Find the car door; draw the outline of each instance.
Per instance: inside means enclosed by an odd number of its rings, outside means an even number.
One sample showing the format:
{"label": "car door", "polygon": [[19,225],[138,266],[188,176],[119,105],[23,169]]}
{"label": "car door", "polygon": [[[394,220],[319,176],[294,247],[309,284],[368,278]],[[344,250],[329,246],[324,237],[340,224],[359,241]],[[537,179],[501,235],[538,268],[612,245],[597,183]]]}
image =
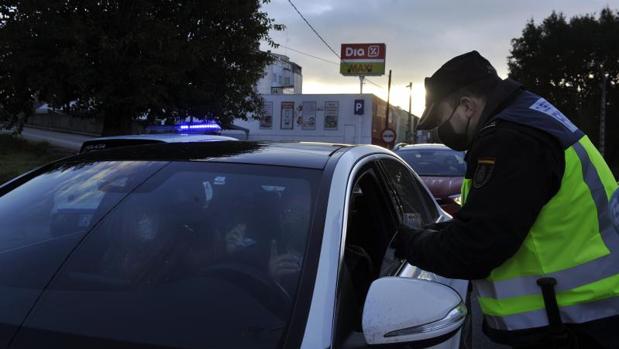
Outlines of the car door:
{"label": "car door", "polygon": [[[347,194],[348,205],[345,214],[346,219],[343,234],[345,238],[344,253],[338,278],[333,348],[361,348],[365,346],[361,323],[366,294],[372,282],[381,277],[392,276],[411,277],[436,281],[450,284],[462,282],[442,278],[414,267],[395,257],[391,242],[400,224],[418,227],[443,220],[445,216],[411,169],[388,155],[377,155],[352,174],[350,190]],[[459,335],[441,344],[435,348],[458,348]]]}
{"label": "car door", "polygon": [[379,159],[377,158],[363,165],[350,179],[352,183],[351,190],[347,194],[348,203],[345,223],[343,227],[343,235],[345,239],[343,257],[338,278],[334,343],[334,348],[343,348],[356,347],[363,342],[361,322],[365,297],[372,282],[380,277],[395,275],[402,264],[389,253],[389,245],[397,230],[399,218],[390,196],[388,187],[382,178]]}
{"label": "car door", "polygon": [[[345,238],[344,253],[339,275],[336,302],[336,315],[333,348],[364,348],[364,338],[362,333],[361,322],[366,294],[372,282],[381,277],[390,276],[411,277],[431,280],[458,286],[466,293],[467,283],[460,280],[445,279],[412,266],[395,257],[391,242],[400,224],[418,227],[446,219],[446,215],[442,213],[421,182],[409,168],[390,156],[377,155],[361,167],[350,180],[353,183],[347,197],[348,202],[343,234]],[[454,338],[435,347],[437,348],[457,348],[459,343],[459,335]]]}
{"label": "car door", "polygon": [[[398,200],[393,196],[395,191],[389,184],[387,172],[383,169],[382,160],[398,158],[384,152],[379,152],[363,147],[353,147],[345,152],[339,159],[334,169],[330,185],[318,266],[313,289],[311,305],[308,312],[301,348],[367,348],[364,336],[359,325],[365,290],[371,282],[382,276],[420,276],[414,267],[394,258],[389,246],[390,240],[395,234],[400,223]],[[428,197],[425,203],[434,206],[426,216],[431,220],[441,221],[449,218],[439,210],[432,198]],[[358,196],[366,196],[365,202],[355,202]],[[418,181],[409,166],[405,167],[409,174]],[[355,216],[362,221],[355,223]],[[440,348],[451,348],[451,346],[440,346]],[[358,228],[361,233],[353,233]],[[372,235],[367,233],[376,232]]]}

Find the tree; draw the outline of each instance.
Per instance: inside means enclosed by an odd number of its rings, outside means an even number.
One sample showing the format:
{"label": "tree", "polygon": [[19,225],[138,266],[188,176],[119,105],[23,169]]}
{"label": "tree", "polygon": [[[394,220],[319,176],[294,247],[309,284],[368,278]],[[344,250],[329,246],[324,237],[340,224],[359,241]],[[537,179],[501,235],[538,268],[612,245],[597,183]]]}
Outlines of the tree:
{"label": "tree", "polygon": [[235,118],[262,111],[262,101],[254,89],[255,82],[262,76],[264,67],[271,59],[269,53],[260,51],[259,44],[263,40],[275,47],[268,30],[279,29],[260,7],[269,0],[45,0],[34,1],[0,0],[0,104],[9,114],[30,113],[34,101],[40,100],[67,111],[85,113],[102,117],[104,121],[103,134],[118,134],[130,130],[132,120],[139,116],[175,115],[217,119],[226,126]]}
{"label": "tree", "polygon": [[602,84],[606,79],[606,157],[615,170],[615,175],[619,173],[619,14],[605,7],[598,16],[592,15],[575,16],[568,21],[563,14],[553,13],[537,25],[531,20],[526,24],[521,37],[513,39],[511,53],[508,59],[510,77],[523,83],[526,87],[543,96],[554,104],[590,137],[595,144],[599,144],[599,133],[602,92]]}

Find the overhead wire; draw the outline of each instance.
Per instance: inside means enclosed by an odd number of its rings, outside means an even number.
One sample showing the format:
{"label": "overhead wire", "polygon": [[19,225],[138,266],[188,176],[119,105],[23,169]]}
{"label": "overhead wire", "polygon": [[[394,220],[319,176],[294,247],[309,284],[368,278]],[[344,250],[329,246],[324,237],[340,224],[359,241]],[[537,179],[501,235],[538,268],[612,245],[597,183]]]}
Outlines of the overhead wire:
{"label": "overhead wire", "polygon": [[310,23],[292,1],[293,0],[287,0],[290,4],[299,15],[316,35],[329,49],[336,57],[340,58],[339,54],[332,48],[329,44],[318,32]]}
{"label": "overhead wire", "polygon": [[[291,0],[287,0],[293,8],[308,26],[314,33],[322,42],[336,57],[340,58],[340,56],[323,37],[311,24],[307,19]],[[331,64],[340,64],[338,63],[321,58],[286,46],[280,45],[280,46],[288,49],[294,52],[314,58]],[[366,77],[364,80],[373,85],[379,88],[384,89],[384,87],[374,82]]]}
{"label": "overhead wire", "polygon": [[341,63],[336,62],[326,59],[307,53],[290,47],[283,45],[279,44],[279,47],[281,47],[297,53],[303,55],[322,61],[328,63],[336,65],[338,65]]}
{"label": "overhead wire", "polygon": [[364,77],[364,80],[377,87],[383,89],[384,87],[372,81],[366,77],[365,79]]}

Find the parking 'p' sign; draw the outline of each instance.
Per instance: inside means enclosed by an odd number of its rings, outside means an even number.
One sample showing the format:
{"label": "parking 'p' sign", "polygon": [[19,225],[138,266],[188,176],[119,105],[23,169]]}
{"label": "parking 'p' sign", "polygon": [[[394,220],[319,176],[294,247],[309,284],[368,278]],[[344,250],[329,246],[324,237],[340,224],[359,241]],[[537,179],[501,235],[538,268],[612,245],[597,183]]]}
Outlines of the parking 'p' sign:
{"label": "parking 'p' sign", "polygon": [[354,115],[363,115],[364,113],[364,100],[362,99],[355,99],[354,104]]}

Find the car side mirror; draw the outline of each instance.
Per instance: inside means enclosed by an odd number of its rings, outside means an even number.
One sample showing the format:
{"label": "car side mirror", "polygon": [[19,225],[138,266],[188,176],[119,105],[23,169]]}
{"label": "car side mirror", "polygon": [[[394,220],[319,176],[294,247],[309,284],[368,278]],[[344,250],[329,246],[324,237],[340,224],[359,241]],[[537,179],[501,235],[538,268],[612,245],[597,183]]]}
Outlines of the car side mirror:
{"label": "car side mirror", "polygon": [[448,286],[430,281],[415,279],[395,277],[385,277],[374,281],[369,289],[364,306],[362,323],[364,336],[368,345],[403,344],[413,344],[417,347],[432,346],[443,342],[454,336],[464,323],[467,313],[467,309],[458,293]]}

